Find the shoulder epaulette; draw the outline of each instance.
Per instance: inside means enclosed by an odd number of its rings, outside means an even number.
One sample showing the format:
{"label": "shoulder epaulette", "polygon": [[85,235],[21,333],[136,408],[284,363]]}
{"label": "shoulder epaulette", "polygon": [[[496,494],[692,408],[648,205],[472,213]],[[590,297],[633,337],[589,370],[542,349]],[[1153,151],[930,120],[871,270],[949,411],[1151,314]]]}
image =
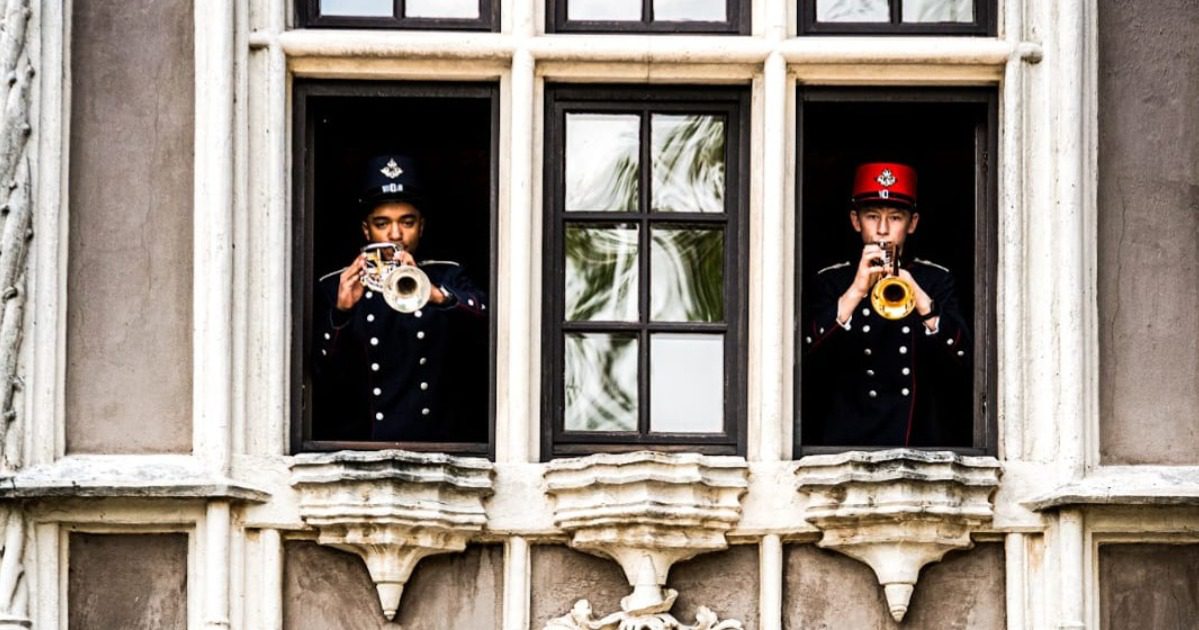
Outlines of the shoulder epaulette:
{"label": "shoulder epaulette", "polygon": [[433,265],[445,265],[460,266],[459,262],[444,260],[424,260],[417,262],[418,266]]}
{"label": "shoulder epaulette", "polygon": [[950,269],[941,265],[924,259],[918,258],[914,258],[913,261],[919,263],[939,269],[948,273],[951,273]]}
{"label": "shoulder epaulette", "polygon": [[328,278],[337,275],[339,275],[345,271],[346,267],[342,268],[324,275],[319,278],[318,282],[323,281]]}
{"label": "shoulder epaulette", "polygon": [[850,266],[851,263],[848,261],[839,263],[833,264],[823,268],[816,272],[817,275],[821,274],[828,271],[844,267]]}

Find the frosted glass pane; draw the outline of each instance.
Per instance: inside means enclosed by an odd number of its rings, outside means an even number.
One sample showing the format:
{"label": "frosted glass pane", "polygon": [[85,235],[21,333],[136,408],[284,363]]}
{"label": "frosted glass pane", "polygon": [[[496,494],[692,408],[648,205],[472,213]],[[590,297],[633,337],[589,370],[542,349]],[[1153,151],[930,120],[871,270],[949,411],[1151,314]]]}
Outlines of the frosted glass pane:
{"label": "frosted glass pane", "polygon": [[564,364],[565,393],[564,426],[568,431],[636,431],[638,427],[638,346],[636,336],[609,334],[571,334],[565,335]]}
{"label": "frosted glass pane", "polygon": [[394,0],[321,0],[319,6],[321,15],[328,16],[344,16],[393,17]]}
{"label": "frosted glass pane", "polygon": [[653,228],[652,233],[651,256],[651,316],[654,321],[689,322],[718,322],[724,320],[724,235],[722,230],[705,229]]}
{"label": "frosted glass pane", "polygon": [[926,23],[930,22],[949,23],[974,23],[974,0],[904,0],[902,6],[902,22]]}
{"label": "frosted glass pane", "polygon": [[565,320],[570,321],[638,321],[638,228],[585,228],[570,226],[566,229],[564,245],[566,261],[565,286]]}
{"label": "frosted glass pane", "polygon": [[653,210],[663,211],[720,213],[724,211],[725,167],[725,123],[722,117],[706,115],[672,115],[654,114],[651,120],[653,187]]}
{"label": "frosted glass pane", "polygon": [[653,0],[653,21],[693,21],[722,22],[726,21],[726,0]]}
{"label": "frosted glass pane", "polygon": [[651,335],[650,427],[653,432],[681,432],[714,433],[723,431],[724,401],[724,380],[723,335],[715,335],[662,333]]}
{"label": "frosted glass pane", "polygon": [[565,181],[566,211],[637,211],[639,203],[639,161],[640,117],[636,115],[598,114],[567,114],[566,119],[566,150]]}
{"label": "frosted glass pane", "polygon": [[890,21],[890,8],[887,0],[816,0],[816,17],[818,22],[881,22],[885,23]]}
{"label": "frosted glass pane", "polygon": [[567,0],[567,20],[618,21],[640,21],[642,8],[641,0]]}
{"label": "frosted glass pane", "polygon": [[478,0],[405,0],[405,17],[416,18],[443,18],[476,19],[480,17]]}

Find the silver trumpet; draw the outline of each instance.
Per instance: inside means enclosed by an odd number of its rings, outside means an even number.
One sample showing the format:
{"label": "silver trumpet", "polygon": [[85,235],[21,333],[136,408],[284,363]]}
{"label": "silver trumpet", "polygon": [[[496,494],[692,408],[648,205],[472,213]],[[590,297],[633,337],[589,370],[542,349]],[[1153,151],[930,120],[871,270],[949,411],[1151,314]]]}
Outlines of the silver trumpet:
{"label": "silver trumpet", "polygon": [[364,256],[364,266],[361,278],[363,285],[372,290],[380,292],[389,306],[398,312],[411,313],[424,307],[428,302],[431,291],[431,283],[427,275],[416,266],[403,264],[397,259],[403,249],[401,243],[370,243],[361,250]]}

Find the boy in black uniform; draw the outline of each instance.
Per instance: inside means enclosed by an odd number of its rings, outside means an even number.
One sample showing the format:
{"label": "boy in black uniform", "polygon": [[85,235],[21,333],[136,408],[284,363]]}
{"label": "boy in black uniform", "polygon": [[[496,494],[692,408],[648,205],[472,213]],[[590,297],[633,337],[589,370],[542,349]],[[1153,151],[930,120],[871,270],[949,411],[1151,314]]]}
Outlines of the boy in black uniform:
{"label": "boy in black uniform", "polygon": [[486,294],[474,286],[457,262],[414,259],[426,222],[421,210],[426,208],[415,163],[404,156],[388,155],[371,159],[361,201],[365,214],[361,228],[368,243],[399,243],[396,260],[422,269],[432,283],[428,304],[410,314],[391,309],[382,295],[364,286],[361,279],[366,261],[361,253],[349,266],[321,277],[316,295],[314,360],[316,396],[339,401],[336,421],[325,425],[329,435],[313,435],[317,439],[389,441],[486,441],[482,418],[458,418],[457,409],[464,396],[486,395],[458,388],[450,367],[455,360],[483,360],[477,357],[455,356],[455,341],[469,336],[467,328],[485,327]]}
{"label": "boy in black uniform", "polygon": [[[817,416],[805,419],[805,443],[811,445],[864,446],[962,446],[949,443],[963,433],[959,428],[971,425],[970,409],[949,403],[971,387],[972,338],[959,311],[952,274],[946,267],[918,258],[905,258],[904,244],[920,222],[916,207],[916,172],[906,165],[893,163],[862,164],[856,172],[849,221],[864,243],[858,258],[820,269],[811,285],[815,294],[803,333],[806,396],[805,413]],[[870,297],[874,284],[889,273],[885,261],[890,255],[898,258],[898,276],[909,284],[915,302],[911,313],[898,319],[886,319],[877,312]],[[819,387],[809,386],[820,379]]]}

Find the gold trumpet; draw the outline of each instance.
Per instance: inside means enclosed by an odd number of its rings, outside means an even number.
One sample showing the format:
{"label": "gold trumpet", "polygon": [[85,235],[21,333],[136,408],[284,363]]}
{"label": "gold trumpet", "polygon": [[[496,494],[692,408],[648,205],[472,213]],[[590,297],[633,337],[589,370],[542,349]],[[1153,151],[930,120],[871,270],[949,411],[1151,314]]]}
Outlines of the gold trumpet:
{"label": "gold trumpet", "polygon": [[380,292],[389,306],[395,310],[404,313],[411,313],[424,307],[429,299],[432,285],[426,274],[416,266],[400,264],[396,259],[403,246],[397,243],[372,243],[362,249],[365,259],[364,269],[361,278],[362,283],[368,288]]}
{"label": "gold trumpet", "polygon": [[915,297],[914,290],[910,283],[900,277],[898,273],[898,257],[894,246],[884,241],[876,243],[883,249],[882,264],[886,269],[884,276],[876,282],[871,292],[871,301],[875,311],[884,318],[891,320],[899,320],[909,315],[915,309]]}

